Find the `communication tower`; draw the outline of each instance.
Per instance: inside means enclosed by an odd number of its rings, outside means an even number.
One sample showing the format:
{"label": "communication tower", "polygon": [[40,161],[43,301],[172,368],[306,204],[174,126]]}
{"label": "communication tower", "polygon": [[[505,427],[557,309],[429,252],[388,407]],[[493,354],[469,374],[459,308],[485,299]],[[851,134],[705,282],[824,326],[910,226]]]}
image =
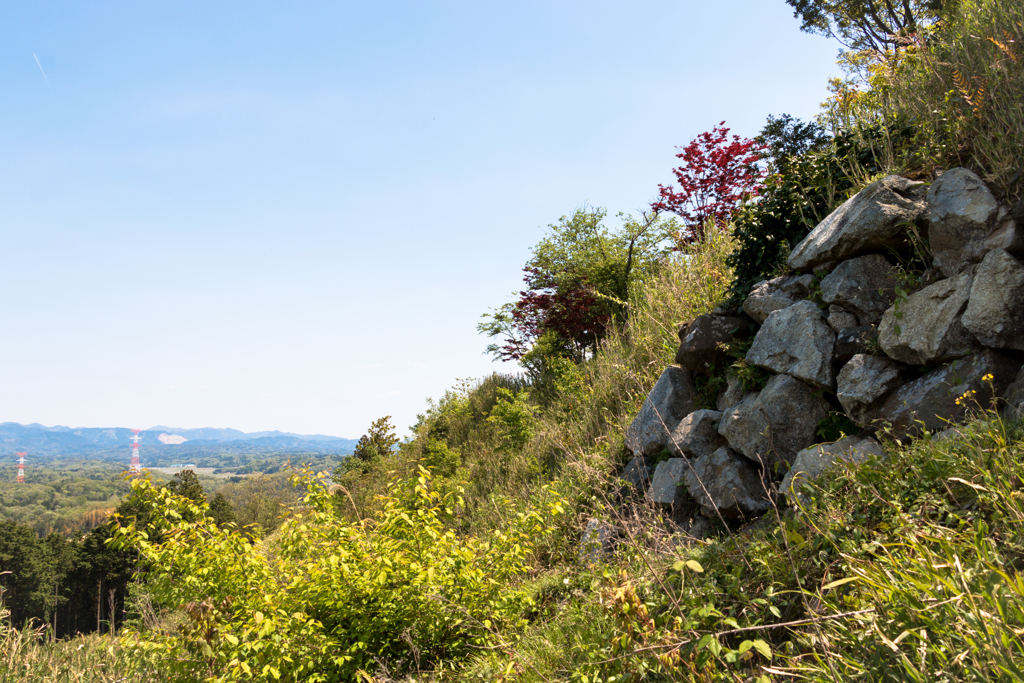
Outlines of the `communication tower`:
{"label": "communication tower", "polygon": [[24,469],[26,461],[25,457],[23,457],[27,455],[27,452],[20,452],[16,453],[19,457],[17,461],[18,465],[17,483],[24,483],[25,479]]}
{"label": "communication tower", "polygon": [[131,438],[133,442],[131,446],[132,452],[129,472],[132,474],[141,474],[141,468],[138,450],[139,446],[138,442],[140,438],[138,429],[132,429],[133,435]]}

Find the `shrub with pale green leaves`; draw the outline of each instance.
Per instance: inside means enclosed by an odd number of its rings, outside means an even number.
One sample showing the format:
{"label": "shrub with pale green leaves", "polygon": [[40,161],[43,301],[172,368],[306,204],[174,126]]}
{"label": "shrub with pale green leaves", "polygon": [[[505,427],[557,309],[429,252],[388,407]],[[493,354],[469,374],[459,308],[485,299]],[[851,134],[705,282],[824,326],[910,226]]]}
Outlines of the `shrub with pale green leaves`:
{"label": "shrub with pale green leaves", "polygon": [[294,510],[276,535],[256,547],[230,528],[220,529],[205,513],[205,507],[156,487],[143,477],[132,482],[133,496],[152,514],[151,526],[140,529],[128,520],[117,532],[115,545],[140,552],[145,584],[157,606],[182,614],[178,631],[124,632],[121,643],[135,653],[140,663],[167,672],[176,680],[230,681],[237,680],[346,681],[384,665],[392,673],[444,665],[457,661],[473,649],[502,643],[507,630],[519,627],[530,598],[516,583],[528,570],[533,544],[552,531],[550,520],[563,512],[562,500],[550,487],[533,508],[513,516],[505,526],[484,538],[457,534],[446,523],[461,502],[454,492],[443,494],[434,489],[429,471],[421,467],[417,477],[393,482],[368,517],[354,522],[341,521],[333,507],[338,500],[308,472],[295,479],[306,486],[305,506]]}

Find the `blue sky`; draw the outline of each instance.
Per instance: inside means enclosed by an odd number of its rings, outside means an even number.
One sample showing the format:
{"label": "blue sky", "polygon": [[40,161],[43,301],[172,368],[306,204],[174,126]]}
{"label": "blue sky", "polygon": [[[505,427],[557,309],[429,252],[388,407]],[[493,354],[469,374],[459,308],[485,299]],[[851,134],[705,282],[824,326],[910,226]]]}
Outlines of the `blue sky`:
{"label": "blue sky", "polygon": [[754,135],[769,113],[813,117],[835,67],[836,44],[801,33],[785,1],[547,2],[349,2],[6,3],[0,13],[0,265],[5,284],[0,305],[0,420],[81,426],[212,426],[357,436],[376,418],[389,413],[402,429],[459,378],[480,377],[496,369],[474,327],[482,313],[507,301],[520,283],[522,266],[547,226],[585,202],[617,212],[641,210],[671,176],[675,147],[724,119],[736,134]]}

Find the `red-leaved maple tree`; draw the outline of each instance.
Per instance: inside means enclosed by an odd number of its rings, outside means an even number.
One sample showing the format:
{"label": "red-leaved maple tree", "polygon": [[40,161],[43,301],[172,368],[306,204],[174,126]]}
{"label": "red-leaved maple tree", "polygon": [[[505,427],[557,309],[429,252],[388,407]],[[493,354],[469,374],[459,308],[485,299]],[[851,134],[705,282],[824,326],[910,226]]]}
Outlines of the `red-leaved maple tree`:
{"label": "red-leaved maple tree", "polygon": [[495,349],[502,360],[520,360],[543,333],[549,331],[556,333],[561,340],[572,345],[573,355],[581,358],[603,335],[611,319],[607,308],[589,287],[584,276],[564,274],[560,279],[536,267],[529,266],[524,268],[527,290],[519,292],[521,298],[498,315],[507,337],[504,345]]}
{"label": "red-leaved maple tree", "polygon": [[681,241],[689,242],[701,238],[706,223],[713,220],[717,224],[726,223],[739,203],[758,195],[765,172],[755,163],[762,158],[764,148],[755,141],[730,134],[723,120],[710,131],[699,135],[676,155],[684,163],[673,170],[679,189],[659,184],[659,199],[651,204],[652,210],[672,212],[682,218],[686,226],[686,234],[679,236]]}

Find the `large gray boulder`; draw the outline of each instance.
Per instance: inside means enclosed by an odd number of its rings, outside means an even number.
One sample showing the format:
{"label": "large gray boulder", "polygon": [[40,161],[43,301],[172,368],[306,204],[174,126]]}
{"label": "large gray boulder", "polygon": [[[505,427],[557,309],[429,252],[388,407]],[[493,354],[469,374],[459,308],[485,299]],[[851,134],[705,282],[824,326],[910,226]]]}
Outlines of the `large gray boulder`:
{"label": "large gray boulder", "polygon": [[861,438],[853,436],[844,438],[834,443],[816,445],[803,450],[796,455],[792,466],[780,485],[780,492],[784,494],[791,503],[799,499],[806,504],[807,500],[800,492],[801,484],[819,481],[828,471],[841,464],[858,465],[866,461],[873,456],[880,459],[885,455],[880,443],[871,437]]}
{"label": "large gray boulder", "polygon": [[688,459],[683,458],[672,458],[657,464],[647,495],[649,501],[664,507],[670,507],[678,503],[683,492],[681,484],[685,470],[689,469]]}
{"label": "large gray boulder", "polygon": [[811,287],[814,281],[814,277],[811,273],[798,276],[782,276],[759,282],[753,286],[749,295],[743,304],[743,311],[757,322],[762,325],[772,312],[786,308],[807,298],[811,293]]}
{"label": "large gray boulder", "polygon": [[898,282],[895,276],[897,270],[882,256],[876,253],[851,259],[843,262],[821,281],[822,298],[826,303],[839,305],[855,314],[860,325],[864,326],[877,323],[885,311],[895,302]]}
{"label": "large gray boulder", "polygon": [[906,224],[918,220],[927,214],[925,185],[895,175],[891,175],[874,182],[836,209],[796,246],[788,260],[789,267],[799,271],[805,271],[830,261],[841,261],[870,252],[886,251],[906,241]]}
{"label": "large gray boulder", "polygon": [[698,317],[690,323],[681,327],[678,332],[680,343],[675,359],[682,368],[689,371],[707,373],[712,365],[719,363],[726,355],[719,345],[731,341],[744,322],[740,318],[707,314]]}
{"label": "large gray boulder", "polygon": [[831,389],[833,382],[832,360],[835,341],[835,333],[828,324],[817,305],[811,301],[803,301],[789,307],[773,312],[759,330],[746,356],[747,362],[776,373],[785,373],[820,388]]}
{"label": "large gray boulder", "polygon": [[874,426],[884,427],[887,422],[894,437],[899,439],[918,436],[923,428],[931,432],[944,430],[952,423],[962,422],[970,415],[983,408],[987,409],[993,406],[994,399],[1003,397],[1007,389],[1021,368],[1021,363],[991,349],[986,349],[976,354],[948,363],[900,387],[874,408],[869,416]]}
{"label": "large gray boulder", "polygon": [[686,489],[700,505],[702,514],[715,520],[720,515],[727,519],[745,519],[762,513],[771,507],[771,501],[762,482],[758,468],[748,460],[736,454],[725,446],[693,462],[692,466],[684,472],[684,481]]}
{"label": "large gray boulder", "polygon": [[890,392],[906,382],[905,367],[887,358],[863,354],[853,356],[841,369],[837,378],[837,397],[849,417],[859,423],[864,424],[870,415],[871,409]]}
{"label": "large gray boulder", "polygon": [[721,412],[704,409],[695,411],[683,419],[672,433],[669,448],[673,455],[694,458],[700,458],[713,452],[726,444],[725,439],[717,432],[718,424],[722,416]]}
{"label": "large gray boulder", "polygon": [[951,278],[939,281],[909,296],[886,311],[878,327],[880,348],[891,358],[912,365],[930,365],[944,362],[970,354],[980,348],[979,343],[962,323],[962,317],[967,307],[973,280],[973,268]]}
{"label": "large gray boulder", "polygon": [[1003,249],[988,252],[976,270],[967,306],[962,318],[963,326],[985,346],[1018,350],[1024,350],[1024,265]]}
{"label": "large gray boulder", "polygon": [[830,407],[827,401],[816,394],[810,386],[788,375],[780,374],[771,378],[763,390],[749,394],[737,405],[724,413],[719,425],[719,432],[728,442],[731,448],[755,462],[762,462],[769,467],[780,461],[788,465],[797,452],[814,443],[818,423],[828,416]]}
{"label": "large gray boulder", "polygon": [[946,277],[952,277],[971,261],[964,258],[965,251],[976,252],[976,244],[984,242],[995,224],[1000,212],[998,203],[990,191],[976,174],[965,168],[955,168],[945,172],[931,184],[927,196],[929,212],[928,242],[934,258],[933,265],[939,268]]}
{"label": "large gray boulder", "polygon": [[646,399],[641,409],[627,430],[625,438],[625,445],[635,456],[657,456],[668,446],[671,434],[681,419],[695,410],[696,390],[690,373],[675,367],[668,367],[661,375]]}

